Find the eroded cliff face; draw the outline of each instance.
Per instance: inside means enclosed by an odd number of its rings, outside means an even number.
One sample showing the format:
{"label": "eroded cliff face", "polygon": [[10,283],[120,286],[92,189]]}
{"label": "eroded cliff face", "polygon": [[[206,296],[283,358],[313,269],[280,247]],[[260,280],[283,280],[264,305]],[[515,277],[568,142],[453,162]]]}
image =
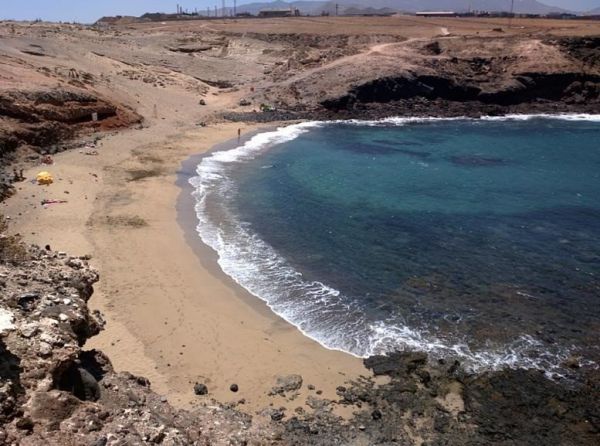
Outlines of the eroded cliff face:
{"label": "eroded cliff face", "polygon": [[545,39],[526,37],[489,38],[463,36],[426,39],[410,39],[404,42],[378,45],[366,52],[346,57],[344,60],[301,72],[281,82],[278,89],[268,91],[291,110],[322,109],[326,117],[349,117],[353,114],[357,117],[422,114],[447,116],[513,113],[600,112],[600,71],[598,50],[600,38],[592,37]]}
{"label": "eroded cliff face", "polygon": [[597,109],[600,90],[600,76],[572,72],[551,74],[531,72],[524,72],[509,78],[500,86],[485,89],[465,78],[408,74],[398,77],[386,77],[376,79],[350,89],[348,94],[335,99],[322,101],[322,106],[329,110],[351,109],[356,106],[377,103],[392,103],[400,100],[423,99],[430,101],[438,100],[463,103],[468,102],[478,103],[483,111],[488,105],[505,106],[512,106],[529,104],[533,106],[545,102],[556,102],[563,103],[566,109],[575,105],[582,109],[588,110]]}
{"label": "eroded cliff face", "polygon": [[28,145],[35,150],[43,150],[53,144],[71,137],[84,129],[104,130],[126,126],[141,121],[141,117],[130,110],[106,101],[93,93],[75,89],[57,88],[41,88],[32,90],[14,89],[0,91],[0,157],[7,157],[17,146]]}
{"label": "eroded cliff face", "polygon": [[103,131],[130,126],[140,123],[142,119],[139,115],[126,107],[112,103],[92,92],[74,88],[41,88],[0,90],[0,201],[14,192],[12,185],[16,176],[7,167],[16,162],[40,154],[53,154],[68,147],[65,143],[78,135],[99,131]]}

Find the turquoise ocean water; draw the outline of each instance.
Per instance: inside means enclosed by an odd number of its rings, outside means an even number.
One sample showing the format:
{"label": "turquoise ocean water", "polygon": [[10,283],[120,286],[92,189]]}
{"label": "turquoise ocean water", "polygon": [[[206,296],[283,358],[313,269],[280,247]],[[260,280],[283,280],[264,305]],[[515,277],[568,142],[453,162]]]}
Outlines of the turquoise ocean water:
{"label": "turquoise ocean water", "polygon": [[218,253],[220,267],[239,284],[264,301],[281,316],[327,347],[363,356],[403,349],[425,350],[438,357],[459,357],[475,369],[519,365],[556,370],[567,355],[580,354],[588,361],[599,361],[600,329],[600,119],[595,116],[515,117],[476,120],[456,119],[393,119],[376,122],[307,123],[260,134],[237,149],[210,154],[201,161],[194,184],[199,236]]}

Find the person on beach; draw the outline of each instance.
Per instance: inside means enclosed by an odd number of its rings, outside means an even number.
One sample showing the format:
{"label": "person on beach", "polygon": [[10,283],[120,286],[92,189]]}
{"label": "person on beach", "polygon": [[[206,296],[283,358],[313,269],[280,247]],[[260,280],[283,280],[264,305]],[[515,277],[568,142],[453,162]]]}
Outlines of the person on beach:
{"label": "person on beach", "polygon": [[238,143],[241,138],[241,128],[238,128],[238,132],[237,130],[238,136]]}

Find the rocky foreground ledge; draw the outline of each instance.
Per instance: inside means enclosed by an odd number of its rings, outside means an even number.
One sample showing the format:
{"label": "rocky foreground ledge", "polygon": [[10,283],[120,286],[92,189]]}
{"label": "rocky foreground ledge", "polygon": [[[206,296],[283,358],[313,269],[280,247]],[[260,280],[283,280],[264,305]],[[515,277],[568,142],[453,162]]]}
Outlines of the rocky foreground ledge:
{"label": "rocky foreground ledge", "polygon": [[202,406],[190,412],[174,409],[160,396],[151,391],[149,380],[127,373],[115,373],[108,358],[99,351],[85,351],[83,347],[86,340],[100,331],[102,324],[100,314],[91,314],[86,303],[93,293],[92,285],[98,280],[98,274],[89,266],[86,258],[76,258],[34,246],[26,247],[13,237],[0,236],[0,249],[0,445],[118,445],[163,444],[168,445],[245,444],[261,437],[260,444],[269,444],[270,431],[263,427],[259,432],[253,429],[251,417],[216,403]]}
{"label": "rocky foreground ledge", "polygon": [[[379,384],[369,377],[337,387],[338,401],[322,399],[318,389],[309,385],[308,409],[299,407],[292,412],[277,408],[277,398],[292,400],[303,383],[300,376],[281,378],[273,391],[274,403],[255,417],[240,412],[233,407],[200,397],[198,406],[190,411],[173,409],[163,397],[153,392],[147,379],[113,371],[109,359],[99,351],[84,349],[85,341],[99,332],[103,324],[100,314],[90,312],[87,305],[99,276],[89,265],[87,257],[73,257],[35,246],[24,246],[17,237],[0,236],[0,444],[29,445],[136,445],[141,444],[192,445],[390,445],[394,444],[443,445],[600,445],[600,375],[596,369],[580,373],[578,382],[563,383],[547,380],[540,371],[512,370],[476,375],[466,374],[457,361],[430,362],[424,353],[404,353],[366,359],[364,364],[377,375],[387,375],[387,383]],[[344,418],[336,415],[341,407],[353,414]],[[2,221],[0,233],[6,228]]]}

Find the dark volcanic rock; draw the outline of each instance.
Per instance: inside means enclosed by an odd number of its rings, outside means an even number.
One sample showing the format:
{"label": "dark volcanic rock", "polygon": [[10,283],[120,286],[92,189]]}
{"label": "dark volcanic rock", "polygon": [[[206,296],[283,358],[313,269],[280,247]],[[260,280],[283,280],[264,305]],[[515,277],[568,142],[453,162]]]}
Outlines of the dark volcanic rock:
{"label": "dark volcanic rock", "polygon": [[396,376],[402,374],[409,373],[426,364],[427,360],[427,354],[420,352],[410,352],[406,353],[402,352],[398,352],[383,356],[376,356],[365,359],[364,363],[366,367],[372,370],[375,375],[385,375]]}
{"label": "dark volcanic rock", "polygon": [[571,387],[548,380],[540,371],[508,370],[506,371],[486,374],[468,381],[465,386],[465,408],[476,424],[479,434],[496,442],[516,441],[520,444],[593,444],[600,440],[600,410],[597,402],[600,398],[600,387],[597,381]]}
{"label": "dark volcanic rock", "polygon": [[462,446],[562,444],[560,445],[596,445],[600,439],[600,411],[597,406],[600,378],[598,371],[591,372],[582,382],[566,384],[551,381],[538,371],[512,370],[469,375],[455,363],[428,364],[426,355],[419,353],[398,353],[383,357],[375,357],[365,360],[365,365],[378,374],[389,375],[389,384],[377,385],[370,379],[362,378],[338,390],[342,398],[337,404],[352,405],[355,415],[351,420],[345,421],[310,401],[318,409],[312,415],[298,411],[296,416],[284,422],[285,428],[284,441],[295,445],[374,445],[413,444],[416,437],[423,439],[423,444]]}
{"label": "dark volcanic rock", "polygon": [[201,383],[196,383],[194,386],[194,393],[200,396],[209,394],[208,393],[208,389],[206,385]]}
{"label": "dark volcanic rock", "polygon": [[282,420],[285,416],[285,411],[281,409],[279,409],[271,411],[271,415],[270,415],[272,420],[278,422]]}
{"label": "dark volcanic rock", "polygon": [[302,376],[298,375],[290,375],[286,376],[281,376],[277,377],[276,385],[272,389],[272,393],[281,394],[287,392],[295,391],[299,390],[302,386],[303,380]]}
{"label": "dark volcanic rock", "polygon": [[[439,74],[431,75],[408,73],[403,73],[396,76],[386,76],[369,80],[359,85],[352,86],[345,95],[324,99],[320,104],[324,109],[336,112],[351,110],[360,114],[359,110],[370,104],[386,104],[402,101],[417,103],[422,101],[451,103],[451,109],[461,109],[460,104],[468,103],[471,110],[468,117],[474,113],[485,114],[491,105],[503,107],[502,113],[511,113],[510,107],[520,105],[523,110],[531,109],[543,109],[550,114],[557,108],[563,108],[575,105],[598,111],[600,107],[600,75],[586,72],[560,72],[552,73],[530,72],[521,72],[494,82],[485,81],[481,82],[474,81],[472,76],[457,73],[447,74],[440,70]],[[446,116],[453,113],[445,107],[433,107],[428,112],[428,116]],[[476,65],[481,69],[489,64],[488,60],[478,61],[473,59],[471,66]],[[396,111],[388,115],[409,115],[406,109],[402,112]]]}

